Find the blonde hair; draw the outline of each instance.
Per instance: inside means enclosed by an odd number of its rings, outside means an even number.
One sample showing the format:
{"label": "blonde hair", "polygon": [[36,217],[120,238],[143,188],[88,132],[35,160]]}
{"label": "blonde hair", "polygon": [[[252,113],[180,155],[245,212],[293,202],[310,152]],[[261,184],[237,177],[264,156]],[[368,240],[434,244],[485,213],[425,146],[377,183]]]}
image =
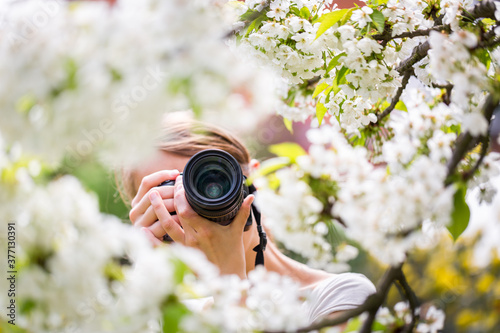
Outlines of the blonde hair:
{"label": "blonde hair", "polygon": [[[190,157],[199,152],[206,149],[220,149],[225,151],[232,155],[238,162],[242,168],[243,173],[247,173],[251,158],[248,150],[245,146],[242,141],[225,129],[210,124],[202,123],[191,118],[181,117],[166,117],[163,126],[163,130],[158,140],[157,148],[162,151],[187,157]],[[128,170],[122,169],[115,173],[115,179],[119,193],[123,201],[129,205],[138,190],[133,182],[135,170]]]}

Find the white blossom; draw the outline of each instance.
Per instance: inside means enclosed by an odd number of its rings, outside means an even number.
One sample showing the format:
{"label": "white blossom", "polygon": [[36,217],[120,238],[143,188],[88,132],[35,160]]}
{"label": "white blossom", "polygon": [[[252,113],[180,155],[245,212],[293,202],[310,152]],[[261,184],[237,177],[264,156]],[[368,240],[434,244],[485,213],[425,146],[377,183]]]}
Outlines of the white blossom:
{"label": "white blossom", "polygon": [[352,14],[352,20],[358,23],[359,27],[362,28],[366,26],[368,22],[371,22],[372,20],[370,16],[373,12],[371,8],[367,6],[364,6],[359,9],[354,11]]}
{"label": "white blossom", "polygon": [[488,122],[482,114],[476,113],[469,113],[464,115],[463,126],[463,130],[470,133],[473,136],[485,135],[487,131],[488,127]]}

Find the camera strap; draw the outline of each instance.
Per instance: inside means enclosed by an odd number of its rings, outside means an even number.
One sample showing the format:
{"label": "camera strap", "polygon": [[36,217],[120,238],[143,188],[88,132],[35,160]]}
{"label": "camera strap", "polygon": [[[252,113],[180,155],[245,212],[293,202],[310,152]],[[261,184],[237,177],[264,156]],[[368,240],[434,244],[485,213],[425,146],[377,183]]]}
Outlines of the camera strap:
{"label": "camera strap", "polygon": [[[257,253],[256,255],[255,266],[260,265],[264,265],[264,252],[266,248],[267,242],[267,237],[261,223],[261,214],[254,203],[251,206],[255,218],[260,241],[258,245],[252,249]],[[255,187],[253,184],[248,187],[250,194],[257,192]]]}

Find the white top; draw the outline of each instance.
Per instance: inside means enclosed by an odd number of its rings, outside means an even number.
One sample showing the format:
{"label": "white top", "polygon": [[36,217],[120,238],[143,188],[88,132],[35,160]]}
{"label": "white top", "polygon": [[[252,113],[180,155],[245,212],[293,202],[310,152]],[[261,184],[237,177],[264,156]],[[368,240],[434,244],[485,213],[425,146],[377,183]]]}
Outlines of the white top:
{"label": "white top", "polygon": [[327,315],[333,312],[353,309],[362,304],[368,296],[376,292],[376,289],[372,282],[363,275],[356,273],[344,273],[337,274],[320,282],[314,286],[310,296],[312,296],[309,309],[309,319],[311,323],[315,321],[319,318]]}

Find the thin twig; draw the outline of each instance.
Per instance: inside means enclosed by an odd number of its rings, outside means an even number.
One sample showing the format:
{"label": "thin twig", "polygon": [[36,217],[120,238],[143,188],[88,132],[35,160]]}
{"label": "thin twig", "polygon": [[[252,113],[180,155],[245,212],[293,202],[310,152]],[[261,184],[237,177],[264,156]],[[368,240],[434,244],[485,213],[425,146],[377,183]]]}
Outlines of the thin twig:
{"label": "thin twig", "polygon": [[450,28],[449,25],[438,25],[428,29],[421,29],[409,32],[404,32],[398,35],[392,36],[392,30],[385,31],[381,34],[376,34],[371,36],[373,39],[382,41],[387,42],[391,40],[405,38],[411,38],[423,36],[428,36],[431,31],[449,31]]}
{"label": "thin twig", "polygon": [[496,7],[494,1],[490,0],[485,0],[478,2],[474,7],[471,12],[469,12],[463,11],[462,14],[464,17],[469,19],[473,21],[480,18],[489,18],[493,20],[496,20],[495,15]]}
{"label": "thin twig", "polygon": [[408,70],[405,74],[403,78],[401,86],[398,89],[395,95],[392,99],[391,103],[382,113],[377,116],[378,122],[380,121],[392,112],[399,101],[402,93],[406,87],[409,81],[409,80],[413,73],[413,70]]}
{"label": "thin twig", "polygon": [[[387,269],[384,275],[379,281],[377,285],[377,292],[368,297],[363,304],[354,309],[343,312],[334,318],[324,319],[308,326],[297,330],[294,332],[303,333],[322,329],[321,328],[334,326],[342,324],[346,322],[350,319],[358,316],[367,311],[373,310],[377,311],[384,301],[391,286],[394,282],[394,281],[400,277],[402,264],[397,266],[392,266]],[[285,333],[281,331],[271,332],[274,333]]]}
{"label": "thin twig", "polygon": [[420,44],[413,49],[412,54],[410,57],[403,61],[401,63],[396,69],[399,73],[402,73],[413,67],[413,65],[424,58],[427,54],[430,48],[430,44],[428,40],[423,43]]}
{"label": "thin twig", "polygon": [[408,301],[410,306],[412,319],[409,325],[404,328],[403,333],[408,333],[412,332],[416,325],[418,321],[420,316],[417,312],[417,310],[420,305],[420,303],[415,293],[412,289],[407,281],[405,276],[402,271],[401,274],[397,282],[402,288]]}
{"label": "thin twig", "polygon": [[489,139],[487,136],[483,136],[482,140],[481,141],[482,146],[481,147],[481,151],[479,159],[476,162],[473,168],[469,170],[462,175],[462,180],[467,181],[474,176],[474,173],[478,170],[484,159],[488,151],[489,145]]}
{"label": "thin twig", "polygon": [[445,89],[446,91],[445,95],[443,97],[443,101],[446,105],[450,105],[451,103],[451,92],[454,86],[454,85],[450,83],[442,85],[434,83],[432,83],[432,87],[434,88]]}
{"label": "thin twig", "polygon": [[[476,144],[480,141],[480,137],[473,137],[468,131],[458,139],[454,150],[452,156],[448,162],[447,167],[448,171],[445,183],[446,185],[450,185],[453,182],[451,178],[455,172],[457,167],[460,162],[469,151],[474,148]],[[490,124],[494,109],[498,104],[498,99],[493,94],[489,94],[484,104],[483,109],[483,114],[486,119]]]}
{"label": "thin twig", "polygon": [[364,322],[360,330],[359,329],[359,333],[368,333],[372,332],[372,326],[375,320],[376,314],[378,309],[371,309],[368,314],[368,316],[367,318]]}

